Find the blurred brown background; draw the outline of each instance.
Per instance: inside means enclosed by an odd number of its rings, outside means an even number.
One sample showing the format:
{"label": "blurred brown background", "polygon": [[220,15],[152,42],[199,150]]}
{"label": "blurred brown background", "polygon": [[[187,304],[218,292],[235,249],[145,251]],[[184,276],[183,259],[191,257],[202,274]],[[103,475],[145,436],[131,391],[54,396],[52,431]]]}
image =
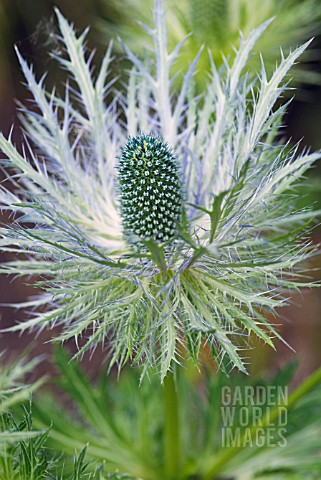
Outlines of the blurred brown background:
{"label": "blurred brown background", "polygon": [[[55,23],[53,7],[57,6],[66,17],[75,24],[76,29],[81,30],[88,25],[93,25],[106,14],[106,0],[0,0],[0,128],[6,135],[15,123],[14,138],[18,145],[20,136],[15,99],[24,102],[28,96],[13,48],[14,43],[33,66],[38,76],[48,70],[48,80],[54,82],[57,76],[47,52],[54,43]],[[294,353],[286,346],[278,342],[277,353],[272,353],[261,344],[257,345],[249,352],[253,371],[257,371],[274,369],[295,357],[300,361],[299,376],[304,376],[321,364],[321,291],[314,289],[293,297],[293,305],[282,310],[282,325],[280,329],[286,340],[293,347]],[[296,141],[302,139],[302,146],[306,145],[316,149],[321,149],[321,86],[301,85],[297,97],[291,104],[286,120],[287,124],[286,135]],[[7,350],[17,357],[28,347],[35,353],[51,351],[49,345],[43,343],[51,338],[51,332],[43,332],[37,339],[35,333],[19,335],[6,333],[0,333],[0,351]],[[0,304],[20,302],[35,293],[31,286],[27,286],[25,281],[0,277]],[[1,307],[1,328],[5,328],[24,318],[24,313]],[[100,29],[92,29],[89,35],[89,48],[96,47],[98,57],[107,43]],[[321,164],[311,174],[312,181],[316,179],[316,186],[310,198],[321,208],[321,183],[319,193],[318,178],[321,182]],[[321,254],[313,260],[315,279],[321,279]],[[312,68],[321,74],[321,56],[313,63]],[[314,242],[321,242],[321,228],[315,230]],[[317,37],[314,41],[313,48],[321,50],[321,37]],[[2,262],[8,260],[8,255],[2,253],[0,257]],[[5,212],[2,216],[2,222],[10,221]],[[44,362],[43,369],[47,369],[48,365]],[[101,351],[97,355],[101,357]]]}

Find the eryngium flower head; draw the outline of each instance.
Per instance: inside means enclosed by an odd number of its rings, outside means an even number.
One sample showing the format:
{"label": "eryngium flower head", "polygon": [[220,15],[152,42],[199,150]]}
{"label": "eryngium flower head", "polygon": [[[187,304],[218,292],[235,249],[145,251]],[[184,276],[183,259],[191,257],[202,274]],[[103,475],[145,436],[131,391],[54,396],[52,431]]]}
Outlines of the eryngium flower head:
{"label": "eryngium flower head", "polygon": [[145,240],[153,240],[163,243],[173,238],[177,232],[177,228],[181,218],[182,204],[181,182],[177,160],[173,151],[163,140],[152,135],[141,134],[128,139],[126,146],[121,148],[121,154],[118,166],[118,179],[123,229],[129,241],[133,241],[135,237]]}
{"label": "eryngium flower head", "polygon": [[[288,71],[308,45],[304,45],[282,59],[271,77],[267,77],[263,63],[257,79],[242,74],[255,43],[267,25],[262,25],[241,42],[232,64],[218,71],[213,63],[208,86],[201,96],[193,97],[194,74],[200,52],[184,74],[180,90],[176,92],[171,73],[181,45],[169,53],[167,46],[165,19],[161,1],[155,1],[155,28],[146,27],[154,42],[154,53],[142,62],[123,45],[133,65],[126,93],[115,91],[114,79],[110,78],[111,47],[107,51],[99,71],[92,66],[92,55],[85,56],[85,33],[78,38],[66,20],[58,13],[63,53],[56,59],[71,76],[64,95],[46,91],[43,79],[37,81],[31,69],[19,54],[23,71],[38,108],[24,111],[24,129],[31,142],[19,153],[10,140],[0,135],[0,147],[7,158],[2,162],[14,172],[11,181],[14,191],[1,186],[0,197],[3,209],[12,211],[15,221],[1,232],[3,250],[27,255],[4,265],[0,271],[16,275],[37,276],[37,286],[45,291],[41,296],[22,305],[32,309],[32,317],[12,329],[42,328],[59,324],[62,330],[57,340],[86,337],[78,353],[106,341],[112,364],[123,365],[128,359],[144,366],[144,371],[155,364],[163,378],[174,362],[179,362],[185,348],[196,363],[201,346],[205,343],[220,365],[245,371],[245,362],[241,356],[248,334],[253,332],[270,345],[278,334],[271,322],[277,308],[285,305],[291,289],[302,286],[298,265],[311,254],[305,227],[313,215],[308,211],[295,211],[293,199],[296,183],[320,155],[303,152],[298,155],[296,149],[283,144],[276,138],[285,106],[275,107],[275,103],[286,87],[282,83]],[[178,207],[182,188],[185,203],[179,222],[179,209],[166,208],[165,217],[177,220],[177,229],[170,225],[173,238],[164,244],[159,230],[151,239],[146,231],[134,231],[134,219],[126,220],[129,206],[119,187],[116,168],[119,151],[132,152],[137,141],[150,132],[156,137],[147,142],[150,147],[157,142],[167,142],[175,151],[181,173],[181,188],[177,171],[173,166],[174,204]],[[136,248],[128,238],[132,231],[141,237],[142,248]],[[169,163],[173,154],[164,149]]]}

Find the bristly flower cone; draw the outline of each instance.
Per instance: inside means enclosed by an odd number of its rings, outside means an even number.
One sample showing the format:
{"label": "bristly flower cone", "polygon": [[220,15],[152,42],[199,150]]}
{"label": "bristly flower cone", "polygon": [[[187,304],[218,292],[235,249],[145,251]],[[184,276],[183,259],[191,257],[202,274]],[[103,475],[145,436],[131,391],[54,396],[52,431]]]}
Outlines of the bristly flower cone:
{"label": "bristly flower cone", "polygon": [[134,242],[136,238],[146,240],[152,239],[157,242],[163,243],[174,238],[177,231],[177,226],[181,219],[182,203],[182,187],[177,159],[173,150],[164,140],[151,134],[142,134],[128,139],[125,147],[121,148],[121,154],[119,164],[117,168],[118,172],[119,195],[121,204],[121,213],[124,232],[130,242]]}

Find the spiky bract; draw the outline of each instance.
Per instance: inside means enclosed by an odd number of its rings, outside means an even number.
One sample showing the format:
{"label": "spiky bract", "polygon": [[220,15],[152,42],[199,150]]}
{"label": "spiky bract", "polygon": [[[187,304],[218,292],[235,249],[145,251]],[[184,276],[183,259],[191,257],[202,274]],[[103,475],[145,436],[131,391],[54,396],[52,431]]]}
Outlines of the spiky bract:
{"label": "spiky bract", "polygon": [[[238,42],[239,32],[246,36],[255,28],[272,18],[275,17],[268,29],[257,42],[257,50],[263,55],[266,70],[271,74],[278,60],[280,47],[286,52],[321,32],[321,12],[319,0],[183,0],[177,2],[170,0],[165,0],[165,5],[168,17],[173,27],[169,32],[169,45],[172,49],[186,35],[193,34],[186,42],[174,66],[175,71],[179,72],[187,64],[193,61],[201,45],[205,45],[211,52],[217,66],[221,66],[224,62],[224,58],[229,58],[233,53],[233,48]],[[149,23],[149,13],[153,4],[153,0],[125,0],[121,3],[117,0],[105,0],[106,36],[109,36],[116,31],[136,53],[140,55],[142,51],[150,46],[149,38],[137,29],[136,18],[139,17],[145,23]],[[313,56],[306,54],[292,70],[293,80],[298,83],[320,83],[321,79],[320,74],[313,69]],[[196,86],[202,91],[206,83],[206,73],[211,69],[209,56],[203,55],[198,65],[198,70],[203,73],[195,78]],[[247,69],[255,74],[260,69],[260,61],[259,56],[255,55],[247,62]],[[176,80],[178,85],[180,81],[179,75]],[[102,21],[100,17],[99,22],[100,29]],[[123,6],[127,4],[129,8]]]}
{"label": "spiky bract", "polygon": [[[196,363],[203,342],[222,366],[245,371],[246,362],[241,355],[249,334],[253,332],[270,345],[278,334],[271,321],[277,309],[285,304],[291,290],[303,286],[298,267],[313,251],[306,239],[305,225],[316,214],[309,211],[295,211],[293,199],[295,184],[319,157],[319,153],[300,153],[279,142],[277,134],[285,107],[274,104],[285,89],[284,77],[308,45],[304,45],[281,59],[271,78],[267,77],[263,63],[258,77],[254,79],[242,74],[255,43],[268,25],[262,25],[241,42],[232,64],[219,71],[213,62],[208,86],[201,96],[193,97],[194,73],[201,51],[183,76],[181,90],[175,90],[171,71],[182,44],[168,52],[164,13],[161,2],[157,0],[155,6],[155,29],[146,27],[154,42],[154,54],[143,62],[124,46],[128,56],[134,66],[129,78],[127,91],[115,93],[109,70],[110,47],[97,74],[93,79],[92,55],[87,59],[85,52],[85,33],[78,38],[66,20],[58,13],[61,37],[67,53],[56,58],[72,78],[64,96],[46,92],[43,80],[38,81],[25,61],[19,56],[28,84],[39,110],[24,111],[24,128],[36,149],[26,144],[22,155],[4,135],[0,136],[0,147],[7,158],[4,162],[15,172],[11,180],[15,193],[1,185],[0,198],[3,209],[12,211],[16,222],[1,231],[1,245],[5,251],[28,254],[2,266],[1,272],[17,275],[37,276],[37,285],[46,293],[22,305],[32,309],[33,317],[12,329],[23,329],[61,324],[60,341],[87,336],[79,353],[107,340],[112,362],[122,365],[129,359],[144,366],[144,372],[152,365],[156,365],[163,379],[174,362],[179,362],[185,347]],[[168,249],[153,240],[144,242],[146,247],[138,251],[126,242],[117,196],[115,177],[116,156],[129,137],[137,137],[141,132],[153,132],[174,148],[182,170],[182,188],[186,202],[178,236]]]}
{"label": "spiky bract", "polygon": [[128,239],[132,242],[138,239],[148,240],[152,239],[161,243],[171,240],[177,233],[177,227],[181,217],[182,203],[181,182],[177,160],[173,150],[163,140],[152,135],[141,134],[128,140],[125,147],[121,147],[121,154],[118,166],[118,179],[123,228]]}

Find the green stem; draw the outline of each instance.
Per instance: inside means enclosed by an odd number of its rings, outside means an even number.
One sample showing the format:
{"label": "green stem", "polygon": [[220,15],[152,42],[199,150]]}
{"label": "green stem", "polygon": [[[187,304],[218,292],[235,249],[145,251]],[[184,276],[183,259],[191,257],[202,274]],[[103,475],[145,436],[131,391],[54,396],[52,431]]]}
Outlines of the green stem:
{"label": "green stem", "polygon": [[[278,405],[270,411],[265,414],[260,423],[260,425],[253,425],[250,430],[252,436],[258,428],[263,428],[271,422],[278,418],[279,414],[281,408],[285,408],[290,409],[307,393],[321,383],[321,367],[312,374],[290,394],[287,401],[283,404]],[[227,464],[243,449],[241,440],[239,444],[241,446],[234,446],[225,450],[215,458],[213,456],[202,469],[200,477],[203,480],[213,480],[217,474],[221,472],[224,466]]]}
{"label": "green stem", "polygon": [[180,433],[178,401],[177,392],[173,373],[169,373],[164,380],[164,396],[165,430],[165,472],[166,480],[176,480],[179,478],[180,456]]}

